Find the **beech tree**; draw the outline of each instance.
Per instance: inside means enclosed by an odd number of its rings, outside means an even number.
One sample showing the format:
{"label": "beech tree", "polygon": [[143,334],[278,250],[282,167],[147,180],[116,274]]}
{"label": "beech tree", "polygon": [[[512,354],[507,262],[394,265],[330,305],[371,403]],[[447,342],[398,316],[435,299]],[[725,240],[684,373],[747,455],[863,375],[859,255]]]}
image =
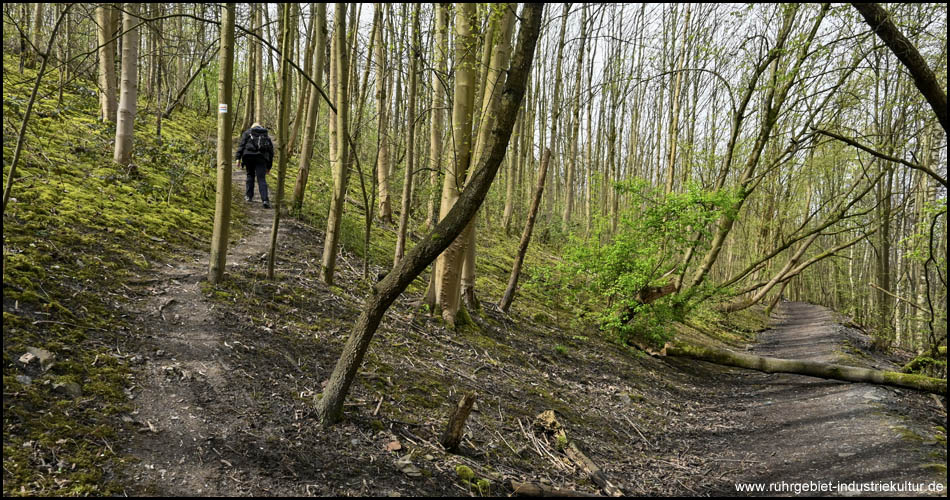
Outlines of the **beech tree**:
{"label": "beech tree", "polygon": [[122,49],[120,99],[118,104],[114,158],[114,162],[127,167],[131,162],[134,132],[133,128],[137,107],[137,90],[138,48],[139,42],[137,12],[138,4],[132,3],[123,4],[122,23]]}
{"label": "beech tree", "polygon": [[225,269],[230,226],[232,145],[232,122],[230,113],[234,111],[232,107],[232,90],[234,47],[235,4],[229,3],[222,6],[221,39],[218,85],[219,105],[217,117],[217,184],[214,222],[211,247],[209,271],[209,282],[215,284],[221,280]]}
{"label": "beech tree", "polygon": [[333,40],[331,49],[332,65],[331,87],[336,99],[337,110],[332,114],[335,130],[329,139],[335,143],[335,150],[331,148],[331,165],[333,177],[333,189],[321,266],[321,279],[328,284],[332,285],[339,241],[339,233],[349,173],[349,144],[347,140],[348,130],[348,110],[349,70],[346,39],[346,4],[337,3],[335,7]]}
{"label": "beech tree", "polygon": [[98,24],[97,33],[98,37],[99,77],[100,120],[115,123],[117,110],[115,66],[115,41],[113,40],[114,28],[115,11],[111,4],[101,4],[96,10],[96,19]]}

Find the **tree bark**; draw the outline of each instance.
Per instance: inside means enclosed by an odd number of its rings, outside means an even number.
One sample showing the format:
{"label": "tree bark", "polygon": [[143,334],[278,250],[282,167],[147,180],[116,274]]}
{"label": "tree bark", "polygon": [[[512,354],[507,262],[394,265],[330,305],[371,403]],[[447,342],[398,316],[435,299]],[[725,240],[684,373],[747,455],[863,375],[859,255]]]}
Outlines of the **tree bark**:
{"label": "tree bark", "polygon": [[[259,70],[256,66],[256,59],[253,55],[253,48],[248,46],[248,79],[247,83],[248,93],[242,125],[240,129],[243,131],[250,129],[256,118],[254,114],[256,108],[256,104],[255,100],[256,96],[256,84],[257,78],[256,74]],[[254,32],[255,26],[256,13],[259,6],[255,3],[250,4],[251,12],[250,16],[251,20],[250,30]],[[249,40],[249,46],[256,41]]]}
{"label": "tree bark", "polygon": [[[450,163],[444,179],[440,207],[440,214],[447,214],[459,197],[472,154],[472,135],[473,113],[477,69],[475,56],[476,38],[474,31],[475,25],[475,4],[459,3],[457,7],[456,24],[456,70],[455,93],[453,105],[454,162]],[[452,242],[443,255],[439,257],[436,267],[436,286],[435,293],[437,305],[445,322],[453,328],[460,306],[460,289],[462,261],[464,257],[465,242],[464,237]]]}
{"label": "tree bark", "polygon": [[115,123],[117,110],[115,64],[115,41],[110,39],[115,35],[112,33],[114,10],[111,4],[101,4],[96,10],[98,27],[97,32],[98,36],[99,70],[99,93],[101,120]]}
{"label": "tree bark", "polygon": [[444,113],[442,109],[445,93],[444,83],[442,77],[447,74],[446,63],[446,57],[448,50],[447,38],[448,10],[445,3],[439,3],[435,8],[435,39],[433,49],[433,55],[435,71],[432,72],[432,115],[430,129],[430,150],[429,154],[430,182],[431,193],[428,201],[426,229],[431,229],[438,222],[437,203],[437,194],[438,180],[442,165],[442,139],[444,120]]}
{"label": "tree bark", "polygon": [[387,309],[409,284],[454,240],[481,205],[495,176],[508,145],[515,116],[523,98],[526,79],[530,71],[540,26],[543,5],[539,4],[526,4],[521,13],[522,23],[517,51],[508,73],[508,79],[503,93],[502,110],[493,132],[490,153],[480,164],[474,177],[454,205],[430,233],[407,253],[384,279],[374,286],[375,293],[368,297],[361,314],[355,322],[341,356],[315,409],[323,425],[333,424],[342,418],[343,402],[376,330]]}
{"label": "tree bark", "polygon": [[[255,106],[254,111],[253,121],[258,122],[263,124],[264,94],[264,71],[262,49],[262,43],[259,39],[255,38],[251,41],[252,46],[251,49],[255,64],[256,69],[254,90],[255,94],[254,101]],[[262,8],[258,5],[253,15],[253,31],[260,36],[263,34],[263,23]]]}
{"label": "tree bark", "polygon": [[412,46],[410,52],[410,60],[408,86],[406,166],[402,195],[401,209],[394,258],[394,265],[403,257],[405,250],[406,235],[411,207],[413,171],[415,167],[415,117],[417,89],[417,69],[419,64],[418,60],[421,55],[421,40],[419,18],[420,4],[416,3],[413,9],[412,20]]}
{"label": "tree bark", "polygon": [[465,423],[475,401],[475,393],[466,393],[459,401],[449,416],[444,432],[440,439],[440,444],[451,452],[457,451],[461,442],[464,430]]}
{"label": "tree bark", "polygon": [[336,255],[349,171],[349,156],[346,138],[348,133],[348,104],[349,68],[347,59],[346,32],[346,3],[337,3],[335,7],[334,45],[332,55],[336,78],[335,94],[337,106],[336,113],[332,115],[336,123],[336,156],[332,157],[333,189],[321,266],[321,278],[327,285],[332,284],[335,270]]}
{"label": "tree bark", "polygon": [[782,359],[732,352],[728,350],[678,343],[667,346],[665,350],[667,356],[683,357],[700,360],[722,365],[744,368],[770,373],[788,373],[853,382],[862,382],[907,388],[947,396],[947,380],[916,375],[831,364],[813,361]]}
{"label": "tree bark", "polygon": [[[378,216],[385,223],[392,224],[392,211],[390,197],[390,182],[389,177],[391,158],[390,160],[389,129],[388,116],[390,103],[387,85],[387,75],[388,71],[386,55],[388,51],[385,43],[383,43],[384,23],[380,17],[377,36],[380,41],[376,47],[377,68],[376,83],[377,87],[376,100],[378,119],[378,125],[377,129],[379,148],[377,159],[377,182],[379,191],[378,208]],[[389,8],[384,3],[376,4],[376,9]]]}
{"label": "tree bark", "polygon": [[230,117],[232,98],[233,59],[234,47],[235,3],[227,3],[222,10],[221,37],[218,84],[219,104],[225,106],[224,110],[219,108],[217,118],[217,183],[215,213],[211,246],[209,270],[209,282],[214,285],[222,279],[226,265],[226,260],[229,237],[231,202],[232,129]]}
{"label": "tree bark", "polygon": [[121,74],[121,93],[118,108],[114,155],[114,162],[127,167],[131,162],[134,132],[133,127],[136,112],[137,92],[137,60],[139,39],[137,26],[138,20],[136,16],[138,4],[128,3],[123,6],[125,11],[122,16],[123,22]]}
{"label": "tree bark", "polygon": [[[492,24],[499,23],[497,28],[489,30],[493,37],[484,42],[493,48],[481,90],[482,100],[480,104],[481,120],[473,149],[471,161],[473,165],[478,163],[483,155],[500,105],[500,94],[496,91],[505,85],[503,68],[507,67],[511,51],[511,40],[514,24],[514,10],[510,4],[499,4],[499,8],[505,9],[500,20],[494,20]],[[461,295],[464,305],[470,309],[477,309],[479,305],[475,292],[476,225],[477,215],[463,234],[465,242],[465,253],[462,265],[461,284]],[[469,168],[469,180],[474,170]]]}

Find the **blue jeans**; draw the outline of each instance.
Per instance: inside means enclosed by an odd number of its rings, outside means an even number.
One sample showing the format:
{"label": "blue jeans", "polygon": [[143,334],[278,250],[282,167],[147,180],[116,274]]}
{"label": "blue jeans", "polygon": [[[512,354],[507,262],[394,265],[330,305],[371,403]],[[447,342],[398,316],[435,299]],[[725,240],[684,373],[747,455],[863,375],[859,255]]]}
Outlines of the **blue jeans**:
{"label": "blue jeans", "polygon": [[267,170],[265,163],[253,164],[245,165],[245,169],[247,174],[246,181],[246,197],[253,200],[254,194],[254,181],[256,176],[262,202],[269,203],[267,182],[265,178]]}

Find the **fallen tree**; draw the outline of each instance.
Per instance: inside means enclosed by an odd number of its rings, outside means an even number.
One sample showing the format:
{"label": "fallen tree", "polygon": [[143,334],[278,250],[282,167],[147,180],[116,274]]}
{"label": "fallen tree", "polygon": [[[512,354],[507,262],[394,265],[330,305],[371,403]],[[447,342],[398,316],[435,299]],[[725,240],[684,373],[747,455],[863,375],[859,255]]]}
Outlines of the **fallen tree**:
{"label": "fallen tree", "polygon": [[862,382],[907,388],[947,396],[947,380],[918,375],[847,366],[804,360],[781,359],[734,352],[728,350],[682,343],[673,343],[666,346],[664,350],[667,356],[691,358],[722,365],[744,368],[770,373],[788,373],[853,382]]}

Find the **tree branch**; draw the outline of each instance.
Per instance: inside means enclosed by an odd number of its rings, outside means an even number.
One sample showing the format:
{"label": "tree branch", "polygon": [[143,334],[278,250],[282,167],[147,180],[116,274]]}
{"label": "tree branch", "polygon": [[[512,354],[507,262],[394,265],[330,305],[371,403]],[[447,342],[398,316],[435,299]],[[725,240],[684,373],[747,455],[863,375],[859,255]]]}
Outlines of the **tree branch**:
{"label": "tree branch", "polygon": [[947,187],[947,180],[932,170],[919,164],[895,157],[879,152],[852,139],[827,130],[819,129],[815,127],[810,127],[815,131],[823,135],[825,135],[846,143],[871,154],[879,158],[904,165],[908,167],[925,173],[939,182],[945,187]]}
{"label": "tree branch", "polygon": [[852,3],[853,7],[858,10],[871,28],[884,42],[910,73],[916,86],[930,105],[945,131],[948,132],[947,101],[946,91],[942,89],[932,70],[911,42],[901,33],[890,19],[886,10],[876,3]]}

